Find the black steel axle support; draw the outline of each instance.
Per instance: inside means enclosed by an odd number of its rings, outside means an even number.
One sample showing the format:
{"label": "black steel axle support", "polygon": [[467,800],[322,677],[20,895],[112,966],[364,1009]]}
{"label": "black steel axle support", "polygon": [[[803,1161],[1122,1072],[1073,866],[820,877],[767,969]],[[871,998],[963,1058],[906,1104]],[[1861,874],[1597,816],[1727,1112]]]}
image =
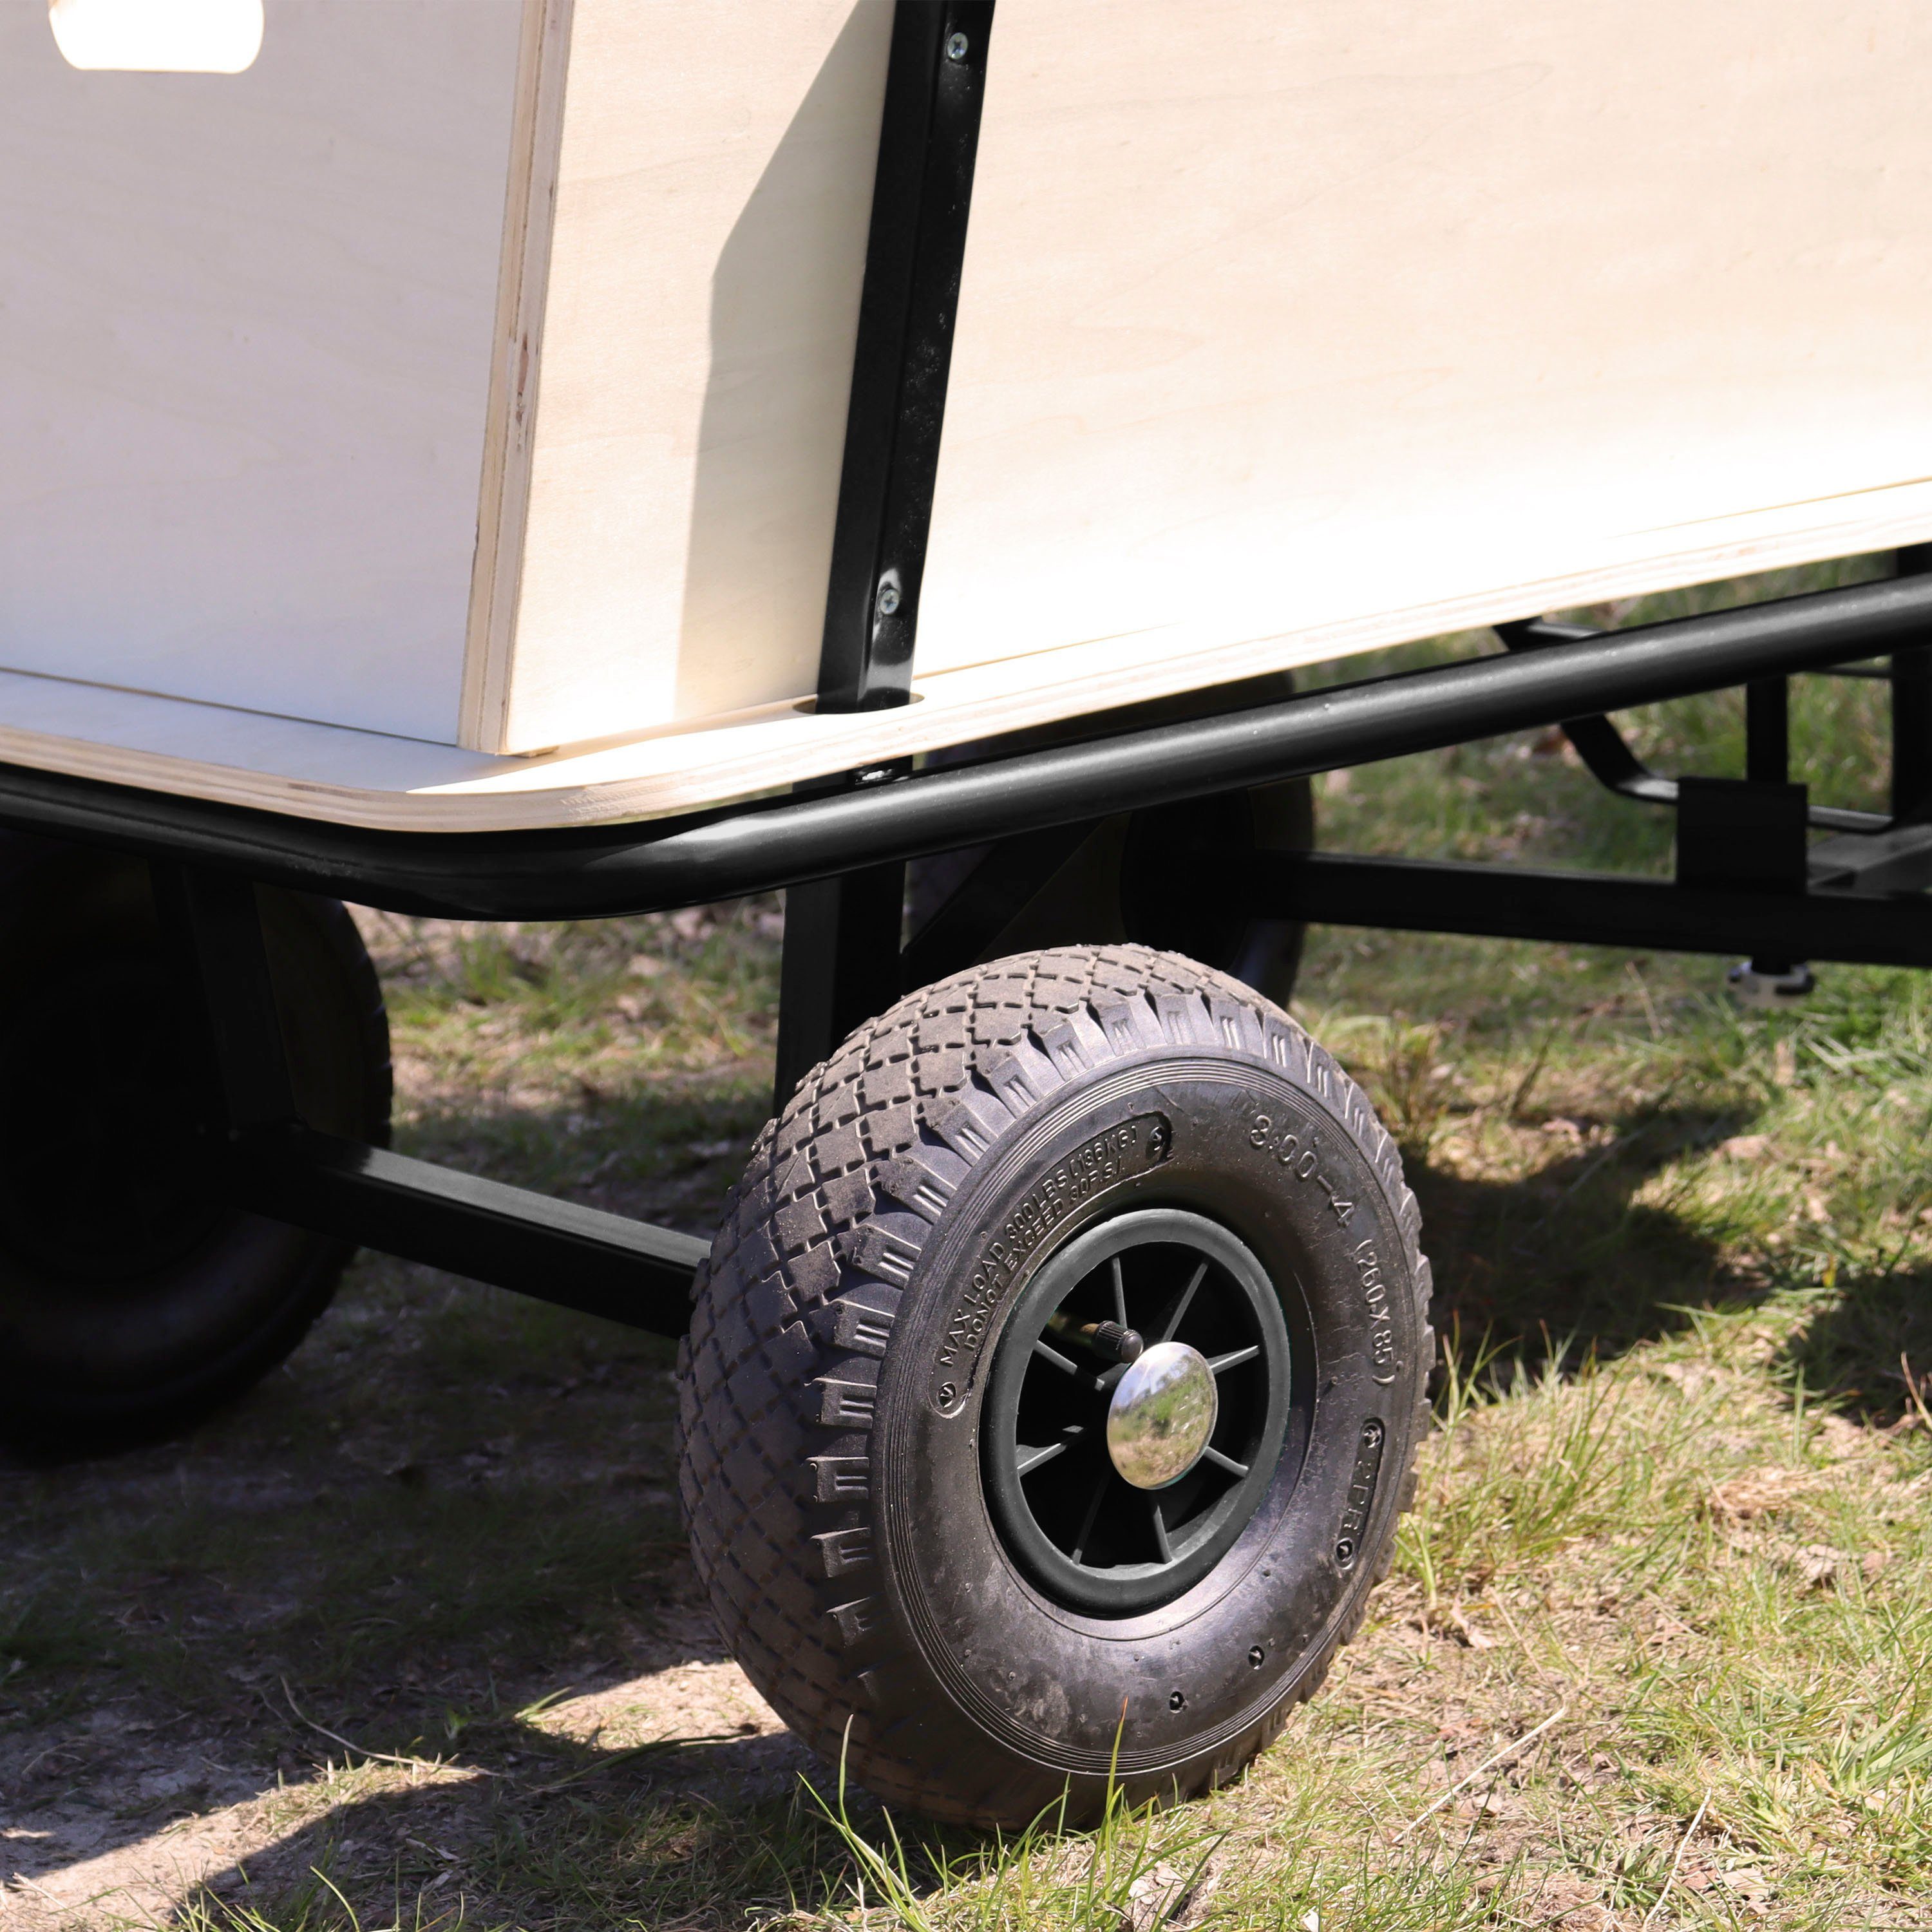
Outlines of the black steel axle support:
{"label": "black steel axle support", "polygon": [[[1755,681],[1906,646],[1932,632],[1932,574],[1912,576],[1321,691],[1277,704],[659,826],[476,837],[372,833],[26,770],[0,770],[0,824],[106,844],[150,860],[191,1024],[204,1034],[208,1081],[202,1128],[211,1161],[238,1206],[658,1333],[682,1332],[700,1241],[316,1132],[296,1116],[254,892],[255,879],[430,914],[489,917],[588,916],[701,902],[1088,820],[1110,812],[1210,794]],[[1877,861],[1836,852],[1814,881],[1765,880],[1750,890],[1693,878],[1678,883],[1320,855],[1202,855],[1175,889],[1218,893],[1259,914],[1313,921],[1784,958],[1932,965],[1932,904],[1832,886],[1832,878],[1916,885],[1924,870],[1924,828],[1909,825],[1870,841]],[[890,953],[884,926],[869,942]]]}
{"label": "black steel axle support", "polygon": [[1618,632],[1538,651],[1506,654],[1312,692],[1279,704],[915,775],[899,782],[718,811],[651,824],[485,835],[369,831],[16,767],[0,769],[0,823],[424,916],[490,920],[598,918],[704,903],[1128,810],[1434,749],[1875,655],[1932,634],[1932,577],[1915,575]]}
{"label": "black steel axle support", "polygon": [[[849,713],[910,703],[917,616],[938,470],[993,17],[993,0],[898,0],[893,19],[831,558],[816,701],[820,712]],[[795,886],[788,895],[774,1104],[782,1107],[802,1076],[860,1022],[890,1006],[900,994],[900,926],[906,886],[902,860],[892,858]],[[904,777],[904,767],[883,765],[848,775],[820,790],[856,790]]]}
{"label": "black steel axle support", "polygon": [[632,1327],[674,1338],[688,1328],[692,1274],[708,1251],[708,1243],[615,1214],[458,1172],[380,1148],[338,1139],[290,1122],[236,1136],[226,1152],[229,1183],[236,1204],[276,1220]]}

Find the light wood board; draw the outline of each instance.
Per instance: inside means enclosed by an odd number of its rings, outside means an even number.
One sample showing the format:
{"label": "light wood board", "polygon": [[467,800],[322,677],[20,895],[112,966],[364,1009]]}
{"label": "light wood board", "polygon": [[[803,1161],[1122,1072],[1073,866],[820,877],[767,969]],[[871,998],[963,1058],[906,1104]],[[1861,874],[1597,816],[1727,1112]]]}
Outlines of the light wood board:
{"label": "light wood board", "polygon": [[1220,668],[1310,629],[1474,597],[1519,602],[1522,586],[1596,569],[1673,579],[1728,518],[1791,513],[1932,475],[1932,16],[1919,0],[1000,0],[996,22],[917,652],[934,673],[1110,638],[1119,677],[1183,653]]}
{"label": "light wood board", "polygon": [[77,71],[62,60],[40,0],[6,0],[0,28],[0,664],[448,741],[456,736],[493,356],[524,0],[272,0],[260,57],[237,74]]}
{"label": "light wood board", "polygon": [[556,35],[542,87],[560,100],[561,131],[541,341],[532,366],[529,427],[490,546],[502,558],[488,615],[476,634],[461,741],[484,749],[521,752],[804,695],[814,688],[892,15],[890,0],[574,0],[567,38],[568,82],[554,95],[566,40]]}
{"label": "light wood board", "polygon": [[[1199,680],[1188,660],[1150,658],[1123,670],[1112,641],[919,676],[915,704],[896,710],[821,718],[786,703],[690,727],[528,758],[500,756],[43,678],[0,674],[0,760],[355,825],[432,831],[486,831],[654,818],[770,790],[796,781],[1189,688]],[[1221,653],[1218,662],[1230,678],[1273,667],[1331,659],[1404,640],[1683,583],[1707,580],[1932,538],[1932,484],[1920,484],[1807,510],[1737,520],[1680,559],[1678,577],[1623,565],[1522,587],[1511,598],[1472,598],[1342,622]]]}
{"label": "light wood board", "polygon": [[1001,0],[995,34],[912,708],[858,721],[800,716],[815,668],[890,6],[866,0],[274,0],[260,59],[239,76],[76,74],[59,62],[37,0],[0,12],[0,664],[212,704],[8,681],[0,730],[7,756],[370,824],[502,826],[659,814],[874,758],[1497,618],[1932,537],[1932,19],[1901,0],[1723,0],[1523,10],[1512,0]]}

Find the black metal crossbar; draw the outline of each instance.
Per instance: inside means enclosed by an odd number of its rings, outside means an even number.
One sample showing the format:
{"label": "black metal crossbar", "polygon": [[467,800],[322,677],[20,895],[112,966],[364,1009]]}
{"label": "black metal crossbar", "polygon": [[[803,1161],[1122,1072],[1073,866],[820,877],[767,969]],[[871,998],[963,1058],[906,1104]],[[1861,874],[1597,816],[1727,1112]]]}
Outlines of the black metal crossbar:
{"label": "black metal crossbar", "polygon": [[490,835],[375,832],[20,768],[0,768],[0,824],[242,874],[267,882],[425,916],[487,919],[594,918],[703,903],[1127,810],[1426,751],[1869,656],[1932,633],[1932,578],[1913,576],[1671,621],[1520,655],[1504,654],[1313,692],[1279,703],[920,774],[892,784],[720,810],[660,823]]}
{"label": "black metal crossbar", "polygon": [[688,1328],[692,1276],[709,1247],[700,1240],[594,1208],[459,1172],[382,1149],[342,1140],[292,1123],[242,1136],[229,1150],[230,1185],[236,1204],[284,1222],[655,1334],[676,1337]]}
{"label": "black metal crossbar", "polygon": [[1371,928],[1749,957],[1914,966],[1932,966],[1932,899],[1826,890],[1794,893],[1721,889],[1613,874],[1336,854],[1252,854],[1219,866],[1203,858],[1213,886],[1256,915]]}

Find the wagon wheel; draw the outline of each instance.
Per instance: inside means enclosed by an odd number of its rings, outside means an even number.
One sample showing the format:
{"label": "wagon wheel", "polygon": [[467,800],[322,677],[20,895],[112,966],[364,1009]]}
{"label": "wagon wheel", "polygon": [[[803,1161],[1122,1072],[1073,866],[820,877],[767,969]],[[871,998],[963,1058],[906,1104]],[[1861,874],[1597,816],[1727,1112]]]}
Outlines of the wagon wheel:
{"label": "wagon wheel", "polygon": [[[1315,811],[1311,782],[1298,778],[1236,793],[1115,814],[1100,822],[976,954],[976,962],[1058,946],[1131,941],[1178,952],[1228,972],[1280,1005],[1288,1002],[1296,980],[1306,928],[1298,921],[1251,917],[1175,888],[1190,876],[1190,855],[1244,850],[1308,851],[1316,842]],[[1284,673],[1131,707],[1108,718],[1115,729],[1136,728],[1278,700],[1294,693],[1292,675]],[[908,921],[914,932],[986,854],[981,846],[915,862],[908,868]],[[996,740],[997,749],[1010,753],[1064,741],[1070,728],[1048,727]],[[983,754],[994,746],[963,746],[934,761],[943,764]]]}
{"label": "wagon wheel", "polygon": [[[352,1250],[343,1244],[233,1210],[200,1170],[190,1133],[198,1072],[184,1048],[144,865],[118,855],[14,836],[0,840],[0,1073],[11,1104],[0,1124],[0,1430],[14,1441],[72,1451],[181,1429],[250,1385],[286,1357],[326,1304]],[[386,1140],[391,1092],[388,1036],[380,988],[353,922],[338,902],[262,889],[260,904],[298,1102],[311,1124],[355,1138]]]}
{"label": "wagon wheel", "polygon": [[969,970],[912,995],[856,1034],[803,1084],[760,1142],[699,1282],[682,1387],[683,1489],[697,1562],[727,1640],[758,1687],[802,1736],[885,1798],[951,1819],[1017,1826],[1070,1791],[1071,1817],[1093,1816],[1115,1768],[1130,1799],[1193,1793],[1234,1775],[1274,1735],[1358,1623],[1408,1496],[1432,1342],[1417,1214],[1392,1144],[1354,1085],[1291,1019],[1232,979],[1177,957],[1126,946],[1046,951]]}

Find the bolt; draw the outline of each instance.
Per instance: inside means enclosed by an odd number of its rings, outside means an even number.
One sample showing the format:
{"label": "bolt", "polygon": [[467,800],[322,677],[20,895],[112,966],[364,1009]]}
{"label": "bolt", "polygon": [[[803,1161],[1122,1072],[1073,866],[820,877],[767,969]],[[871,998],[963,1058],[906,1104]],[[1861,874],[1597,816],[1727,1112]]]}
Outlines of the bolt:
{"label": "bolt", "polygon": [[1248,1653],[1248,1659],[1252,1668],[1260,1669],[1265,1661],[1265,1653],[1262,1646],[1257,1645],[1252,1647]]}
{"label": "bolt", "polygon": [[1168,1702],[1170,1709],[1175,1712],[1181,1710],[1184,1706],[1186,1700],[1184,1693],[1177,1688],[1171,1694]]}
{"label": "bolt", "polygon": [[964,60],[969,50],[969,41],[963,33],[954,32],[946,42],[945,50],[947,57],[955,62]]}
{"label": "bolt", "polygon": [[890,616],[894,614],[900,607],[901,598],[900,591],[896,585],[889,581],[881,586],[877,598],[876,608],[880,616]]}

